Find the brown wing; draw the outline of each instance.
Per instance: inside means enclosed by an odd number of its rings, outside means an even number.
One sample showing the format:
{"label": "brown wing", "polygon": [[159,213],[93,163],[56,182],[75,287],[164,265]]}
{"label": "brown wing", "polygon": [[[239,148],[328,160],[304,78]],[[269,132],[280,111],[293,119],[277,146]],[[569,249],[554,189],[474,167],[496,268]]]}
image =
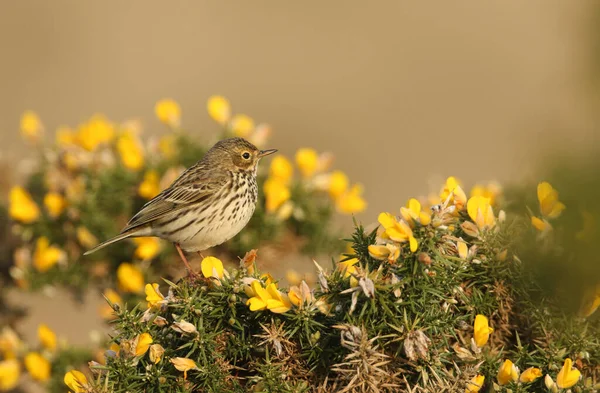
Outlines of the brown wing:
{"label": "brown wing", "polygon": [[226,172],[202,171],[198,164],[187,170],[170,186],[144,205],[140,211],[132,218],[121,232],[123,233],[139,226],[150,223],[167,215],[193,204],[209,198],[217,192],[229,182],[231,178]]}

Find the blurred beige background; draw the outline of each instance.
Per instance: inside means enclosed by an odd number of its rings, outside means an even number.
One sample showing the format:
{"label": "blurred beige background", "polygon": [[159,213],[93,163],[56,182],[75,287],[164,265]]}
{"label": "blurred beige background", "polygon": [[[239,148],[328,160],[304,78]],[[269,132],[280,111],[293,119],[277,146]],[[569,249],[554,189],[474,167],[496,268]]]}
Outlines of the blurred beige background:
{"label": "blurred beige background", "polygon": [[522,2],[491,1],[415,2],[396,1],[364,2],[255,2],[69,1],[24,0],[0,4],[0,87],[0,143],[6,155],[26,150],[17,133],[20,113],[28,108],[37,111],[50,130],[61,124],[76,124],[98,110],[115,120],[141,116],[150,133],[162,130],[153,114],[153,104],[162,97],[173,97],[182,104],[184,125],[202,137],[210,135],[216,128],[206,114],[205,101],[212,94],[223,94],[231,100],[235,110],[274,125],[272,145],[290,154],[303,145],[333,151],[337,157],[336,165],[364,183],[370,207],[360,218],[372,217],[380,210],[396,209],[410,196],[427,192],[443,177],[453,174],[468,182],[493,178],[505,179],[518,172],[528,156],[521,143],[542,136],[560,124],[585,121],[588,107],[582,89],[588,42],[591,3],[543,0]]}
{"label": "blurred beige background", "polygon": [[[29,154],[18,136],[19,115],[28,108],[37,111],[51,132],[60,124],[75,125],[95,112],[103,112],[113,120],[141,117],[149,133],[163,130],[152,112],[156,100],[171,96],[182,105],[185,128],[198,131],[198,138],[208,137],[217,129],[204,110],[206,99],[214,93],[227,96],[236,110],[271,124],[275,132],[271,145],[288,154],[305,145],[336,153],[336,167],[348,171],[353,180],[363,182],[370,208],[358,218],[368,222],[381,210],[396,211],[409,197],[437,190],[443,177],[454,174],[470,185],[477,180],[508,179],[525,171],[536,148],[532,141],[562,138],[583,144],[594,136],[590,127],[593,109],[587,90],[592,2],[555,0],[418,2],[396,1],[277,2],[131,1],[68,1],[22,0],[0,2],[0,144],[3,157],[16,158]],[[19,300],[34,308],[23,329],[31,335],[40,320],[51,317],[53,304],[59,306],[61,317],[53,327],[73,342],[87,341],[87,330],[99,325],[95,307],[88,307],[84,319],[79,309],[68,310],[58,301],[31,297]]]}

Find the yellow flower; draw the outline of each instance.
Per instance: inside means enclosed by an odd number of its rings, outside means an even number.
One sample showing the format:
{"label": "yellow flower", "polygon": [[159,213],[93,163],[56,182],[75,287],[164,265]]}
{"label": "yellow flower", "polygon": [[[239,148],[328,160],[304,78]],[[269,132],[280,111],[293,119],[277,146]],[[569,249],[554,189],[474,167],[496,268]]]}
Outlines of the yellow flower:
{"label": "yellow flower", "polygon": [[462,240],[457,241],[457,249],[459,257],[466,260],[468,256],[468,247],[466,243],[461,239]]}
{"label": "yellow flower", "polygon": [[521,383],[529,383],[534,381],[543,375],[539,368],[531,367],[525,370],[524,370],[519,379]]}
{"label": "yellow flower", "polygon": [[231,120],[230,126],[235,135],[240,137],[247,138],[254,129],[255,125],[253,119],[248,116],[244,114],[235,114]]}
{"label": "yellow flower", "polygon": [[293,175],[293,167],[291,163],[285,156],[281,155],[275,155],[271,160],[269,172],[269,178],[277,179],[282,183],[287,185],[291,179]]}
{"label": "yellow flower", "polygon": [[44,382],[50,378],[51,365],[49,361],[37,352],[30,352],[25,356],[24,361],[25,366],[27,370],[33,379]]}
{"label": "yellow flower", "polygon": [[256,311],[263,310],[267,308],[267,300],[270,299],[270,295],[262,285],[259,280],[254,280],[250,285],[250,294],[253,294],[248,300],[246,304],[248,305],[251,311]]}
{"label": "yellow flower", "polygon": [[263,186],[263,190],[265,195],[266,205],[266,210],[268,213],[272,213],[278,210],[278,208],[284,204],[291,196],[291,192],[287,186],[287,185],[277,178],[269,177],[265,182]]}
{"label": "yellow flower", "polygon": [[335,200],[347,191],[349,185],[349,181],[347,175],[341,171],[337,170],[332,172],[329,176],[329,185],[328,189],[330,196]]}
{"label": "yellow flower", "polygon": [[277,288],[276,284],[272,283],[266,286],[267,292],[271,295],[271,299],[267,299],[267,307],[271,312],[278,313],[282,313],[286,312],[290,310],[292,305],[289,299],[288,295],[281,293]]}
{"label": "yellow flower", "polygon": [[31,223],[35,221],[39,218],[40,212],[38,207],[29,194],[25,189],[19,186],[15,186],[11,188],[9,197],[10,201],[9,214],[12,219],[25,223]]}
{"label": "yellow flower", "polygon": [[496,220],[489,199],[485,197],[479,196],[474,196],[469,199],[467,203],[467,211],[470,217],[480,230],[491,228],[495,226]]}
{"label": "yellow flower", "polygon": [[197,370],[198,368],[196,364],[193,360],[188,358],[177,357],[175,358],[170,359],[170,361],[178,371],[183,371],[184,373],[184,379],[187,379],[187,371],[192,370]]}
{"label": "yellow flower", "polygon": [[540,182],[537,187],[537,193],[538,199],[540,206],[540,210],[543,216],[550,218],[557,218],[562,212],[565,208],[565,205],[559,201],[558,196],[558,192],[547,182]]}
{"label": "yellow flower", "polygon": [[153,237],[141,237],[139,238],[135,238],[134,241],[137,245],[134,256],[139,259],[146,260],[152,259],[158,255],[161,249],[161,242],[159,238]]}
{"label": "yellow flower", "polygon": [[159,344],[154,344],[150,346],[149,351],[149,357],[152,362],[156,364],[157,364],[161,361],[164,354],[164,347],[163,347]]}
{"label": "yellow flower", "polygon": [[5,359],[12,359],[16,357],[16,353],[18,349],[23,345],[17,334],[9,327],[5,326],[0,333],[0,352]]}
{"label": "yellow flower", "polygon": [[40,324],[37,331],[39,340],[44,348],[52,351],[56,349],[57,345],[57,338],[55,333],[48,326],[44,324]]}
{"label": "yellow flower", "polygon": [[501,385],[504,385],[510,382],[516,382],[519,377],[519,371],[517,367],[513,364],[511,360],[506,359],[499,369],[497,376],[498,383]]}
{"label": "yellow flower", "polygon": [[178,103],[172,99],[166,98],[159,101],[155,104],[155,113],[158,119],[163,123],[171,127],[176,128],[180,126],[181,114],[181,109]]}
{"label": "yellow flower", "polygon": [[64,378],[64,382],[73,392],[78,393],[82,393],[86,392],[88,385],[88,381],[86,377],[82,372],[75,370],[71,370],[65,374]]}
{"label": "yellow flower", "polygon": [[291,303],[288,296],[279,292],[275,283],[268,284],[266,288],[263,287],[259,280],[256,280],[251,283],[250,290],[253,296],[249,298],[246,304],[248,305],[251,311],[255,311],[267,309],[275,313],[283,313],[288,311],[291,307]]}
{"label": "yellow flower", "polygon": [[[360,261],[356,258],[352,258],[342,262],[338,262],[338,268],[343,274],[344,278],[350,277],[350,286],[355,288],[358,284],[358,280],[353,276],[357,271],[357,267],[355,265]],[[343,255],[342,258],[346,258]]]}
{"label": "yellow flower", "polygon": [[17,359],[9,359],[7,360],[0,361],[0,391],[7,391],[11,390],[17,386],[19,380],[20,374],[20,365]]}
{"label": "yellow flower", "polygon": [[55,137],[56,143],[59,147],[64,148],[75,144],[77,140],[76,134],[74,130],[67,126],[59,126],[56,131],[56,135]]}
{"label": "yellow flower", "polygon": [[98,244],[98,239],[86,228],[82,226],[79,226],[76,230],[76,236],[79,243],[83,246],[87,248],[91,248]]}
{"label": "yellow flower", "polygon": [[223,264],[221,260],[215,257],[210,256],[204,258],[201,262],[201,269],[203,276],[207,278],[212,277],[219,279],[223,279],[224,271]]}
{"label": "yellow flower", "polygon": [[467,202],[467,198],[465,192],[461,187],[458,180],[454,176],[448,177],[444,186],[440,194],[440,198],[444,201],[449,198],[451,202],[455,205],[458,210],[462,210]]}
{"label": "yellow flower", "polygon": [[144,279],[141,270],[137,267],[129,263],[125,262],[120,264],[117,270],[117,274],[118,282],[120,289],[125,292],[138,293],[142,291],[144,287]]}
{"label": "yellow flower", "polygon": [[99,311],[100,315],[105,319],[109,320],[115,317],[113,309],[110,304],[122,306],[123,305],[123,301],[120,295],[114,290],[109,288],[105,290],[103,294],[106,299],[111,303],[109,304],[104,304],[100,306]]}
{"label": "yellow flower", "polygon": [[79,129],[77,133],[77,143],[87,151],[93,151],[103,144],[107,144],[113,141],[115,136],[115,132],[114,125],[108,121],[104,115],[100,114],[95,114],[85,123],[79,126]]}
{"label": "yellow flower", "polygon": [[481,348],[488,342],[490,334],[495,330],[489,326],[488,322],[488,318],[480,314],[478,314],[475,319],[474,326],[474,339],[477,346]]}
{"label": "yellow flower", "polygon": [[150,346],[153,342],[152,336],[148,333],[143,333],[136,337],[135,356],[143,356],[148,350]]}
{"label": "yellow flower", "polygon": [[64,197],[60,194],[55,192],[48,192],[44,198],[44,204],[49,215],[53,218],[57,218],[62,212],[66,206],[66,201]]}
{"label": "yellow flower", "polygon": [[467,385],[467,388],[465,389],[465,393],[475,393],[479,392],[483,385],[485,379],[486,378],[482,375],[477,374]]}
{"label": "yellow flower", "polygon": [[496,182],[491,182],[486,186],[478,184],[472,188],[470,193],[470,197],[477,196],[481,196],[485,197],[489,199],[492,206],[495,204],[497,197],[501,194],[502,190],[501,186]]}
{"label": "yellow flower", "polygon": [[177,152],[176,143],[176,139],[174,135],[168,134],[169,135],[164,135],[159,138],[158,148],[160,152],[166,159],[174,158]]}
{"label": "yellow flower", "polygon": [[165,302],[165,298],[162,294],[159,289],[159,284],[155,283],[150,284],[146,284],[145,287],[146,300],[148,303],[148,308],[159,306]]}
{"label": "yellow flower", "polygon": [[216,122],[221,125],[225,125],[229,121],[231,114],[231,107],[229,101],[225,98],[221,96],[211,96],[208,100],[207,105],[207,109],[210,117]]}
{"label": "yellow flower", "polygon": [[417,222],[424,226],[428,225],[431,221],[431,213],[425,212],[427,211],[422,211],[420,202],[416,198],[411,198],[408,202],[406,207],[401,207],[400,210],[401,215],[406,222],[412,227],[414,227],[416,222]]}
{"label": "yellow flower", "polygon": [[267,272],[260,275],[260,278],[265,285],[268,285],[275,282],[275,280],[273,276],[269,273]]}
{"label": "yellow flower", "polygon": [[64,255],[63,251],[59,248],[55,246],[51,246],[48,239],[43,236],[37,239],[36,246],[33,257],[33,264],[37,271],[42,272],[42,273],[47,271],[55,265]]}
{"label": "yellow flower", "polygon": [[563,366],[557,376],[556,382],[559,388],[564,389],[569,388],[573,386],[578,382],[581,377],[581,372],[575,368],[572,367],[574,362],[568,357],[565,361]]}
{"label": "yellow flower", "polygon": [[34,111],[28,110],[23,113],[20,121],[21,135],[27,140],[31,142],[36,143],[39,141],[44,130],[43,126],[38,116]]}
{"label": "yellow flower", "polygon": [[310,148],[300,148],[296,153],[295,158],[297,166],[298,166],[303,177],[308,178],[314,174],[317,169],[318,165],[318,156],[315,150]]}
{"label": "yellow flower", "polygon": [[358,213],[363,211],[367,205],[366,201],[363,199],[361,195],[363,191],[362,186],[358,184],[356,184],[348,191],[339,196],[336,200],[336,204],[337,210],[343,213],[348,214]]}
{"label": "yellow flower", "polygon": [[551,224],[547,221],[548,220],[537,218],[539,217],[532,216],[531,218],[531,222],[534,227],[539,231],[541,232],[545,232],[551,230],[552,228]]}
{"label": "yellow flower", "polygon": [[396,246],[392,244],[387,244],[385,245],[368,245],[368,251],[370,256],[378,260],[387,260],[388,262],[393,263],[397,260],[400,254],[400,249]]}
{"label": "yellow flower", "polygon": [[121,161],[126,168],[136,171],[142,168],[144,164],[144,153],[142,145],[134,134],[130,132],[124,132],[119,138],[117,142],[117,149],[121,157]]}
{"label": "yellow flower", "polygon": [[379,223],[383,226],[385,230],[382,235],[382,237],[391,239],[393,241],[401,243],[408,241],[410,246],[410,250],[414,253],[418,247],[418,243],[409,225],[403,220],[398,221],[391,213],[381,213],[378,217]]}
{"label": "yellow flower", "polygon": [[148,170],[144,175],[144,179],[140,184],[138,188],[138,195],[146,199],[150,199],[156,196],[160,191],[160,178],[158,172],[154,170]]}

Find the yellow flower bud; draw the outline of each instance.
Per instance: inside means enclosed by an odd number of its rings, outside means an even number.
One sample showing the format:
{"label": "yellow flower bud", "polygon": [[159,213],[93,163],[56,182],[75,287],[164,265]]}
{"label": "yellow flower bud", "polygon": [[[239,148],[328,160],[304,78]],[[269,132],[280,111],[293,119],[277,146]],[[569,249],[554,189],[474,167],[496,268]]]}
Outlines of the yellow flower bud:
{"label": "yellow flower bud", "polygon": [[519,379],[521,383],[529,383],[534,381],[543,375],[539,368],[531,367],[525,370],[524,370]]}
{"label": "yellow flower bud", "polygon": [[40,324],[38,327],[38,337],[43,347],[47,349],[52,351],[56,349],[57,345],[57,338],[55,333],[48,326],[44,324]]}
{"label": "yellow flower bud", "polygon": [[221,125],[225,125],[229,121],[231,114],[231,107],[229,101],[225,98],[221,96],[211,96],[208,100],[207,105],[207,109],[210,117],[216,122]]}
{"label": "yellow flower bud", "polygon": [[66,201],[64,197],[60,194],[55,192],[48,192],[44,198],[44,204],[49,215],[53,218],[57,218],[63,211],[66,206]]}
{"label": "yellow flower bud", "polygon": [[153,342],[152,336],[148,333],[142,333],[136,338],[135,355],[136,356],[143,356],[148,350],[150,346]]}
{"label": "yellow flower bud", "polygon": [[556,381],[557,386],[562,389],[566,389],[571,387],[575,385],[581,378],[581,372],[575,368],[572,367],[573,363],[571,359],[567,358],[557,376]]}
{"label": "yellow flower bud", "polygon": [[212,277],[219,279],[222,279],[224,275],[224,271],[223,264],[220,259],[210,256],[204,258],[201,263],[201,269],[203,276],[207,278]]}
{"label": "yellow flower bud", "polygon": [[23,113],[21,117],[20,125],[21,131],[21,135],[30,142],[37,143],[40,139],[44,129],[42,124],[38,116],[34,111],[28,110]]}
{"label": "yellow flower bud", "polygon": [[142,291],[144,287],[144,279],[141,270],[137,267],[129,263],[123,262],[117,269],[117,277],[119,286],[122,291],[127,292],[134,293],[138,293]]}
{"label": "yellow flower bud", "polygon": [[30,352],[25,356],[24,361],[25,366],[27,370],[33,379],[44,382],[50,378],[51,365],[49,361],[37,352]]}
{"label": "yellow flower bud", "polygon": [[315,172],[317,168],[318,164],[318,155],[314,149],[306,148],[302,148],[297,151],[295,156],[296,162],[298,166],[303,177],[307,178],[312,176]]}
{"label": "yellow flower bud", "polygon": [[0,391],[9,391],[16,387],[19,381],[20,375],[21,370],[20,365],[17,359],[9,359],[0,361]]}
{"label": "yellow flower bud", "polygon": [[75,370],[71,370],[65,374],[64,378],[64,382],[69,388],[71,390],[76,393],[82,393],[86,392],[88,385],[88,381],[86,377],[82,372]]}
{"label": "yellow flower bud", "polygon": [[488,319],[484,316],[480,314],[476,316],[474,324],[474,339],[477,346],[481,348],[488,342],[490,334],[495,330],[488,325]]}
{"label": "yellow flower bud", "polygon": [[9,197],[10,201],[9,211],[10,217],[16,220],[27,224],[34,222],[39,218],[40,212],[38,207],[31,197],[31,196],[24,188],[17,186],[11,188]]}
{"label": "yellow flower bud", "polygon": [[155,104],[155,113],[158,119],[163,123],[171,127],[175,128],[180,126],[181,116],[181,109],[178,103],[174,99],[166,98],[159,101]]}
{"label": "yellow flower bud", "polygon": [[248,116],[244,114],[235,114],[231,120],[231,124],[230,126],[235,135],[243,138],[247,138],[254,129],[254,123],[253,119]]}
{"label": "yellow flower bud", "polygon": [[517,367],[513,364],[511,360],[506,359],[499,369],[497,376],[498,383],[501,385],[504,385],[510,382],[516,382],[519,377],[519,371]]}
{"label": "yellow flower bud", "polygon": [[483,375],[476,375],[468,384],[466,390],[465,388],[465,393],[475,393],[479,392],[483,385],[485,378]]}

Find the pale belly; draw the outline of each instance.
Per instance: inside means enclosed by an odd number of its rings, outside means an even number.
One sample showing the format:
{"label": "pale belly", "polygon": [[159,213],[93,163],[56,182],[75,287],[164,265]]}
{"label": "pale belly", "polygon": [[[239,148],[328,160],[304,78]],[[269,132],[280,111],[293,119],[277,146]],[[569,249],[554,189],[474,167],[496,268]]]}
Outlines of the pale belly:
{"label": "pale belly", "polygon": [[[153,228],[154,235],[180,245],[182,249],[188,252],[195,252],[202,251],[221,244],[232,238],[236,235],[247,225],[255,210],[255,203],[244,203],[240,197],[239,204],[233,203],[229,206],[218,213],[209,215],[202,211],[194,212],[170,223],[166,226],[161,228]],[[175,232],[174,229],[182,228]]]}

